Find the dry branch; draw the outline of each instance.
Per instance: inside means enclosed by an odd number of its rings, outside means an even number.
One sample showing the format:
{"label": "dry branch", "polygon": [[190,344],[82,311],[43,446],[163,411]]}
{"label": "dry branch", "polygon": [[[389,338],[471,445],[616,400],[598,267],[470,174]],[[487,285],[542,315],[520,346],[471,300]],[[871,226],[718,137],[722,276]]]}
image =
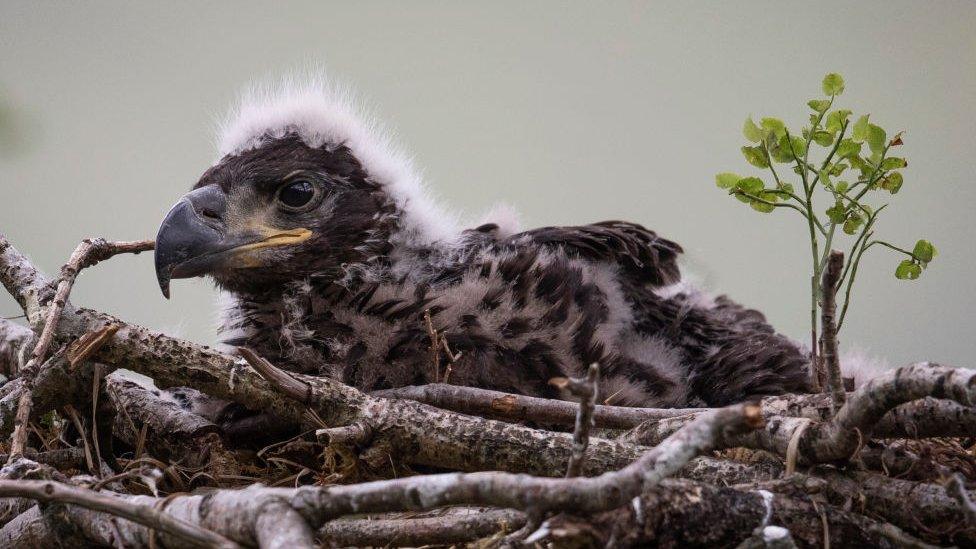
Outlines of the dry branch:
{"label": "dry branch", "polygon": [[149,451],[155,456],[176,461],[187,467],[197,467],[207,463],[212,451],[220,448],[219,427],[208,420],[191,412],[172,400],[163,398],[155,391],[151,390],[132,380],[113,374],[105,378],[105,391],[115,411],[113,431],[116,436],[134,448],[142,430],[146,428]]}
{"label": "dry branch", "polygon": [[[531,421],[539,424],[569,428],[574,426],[578,405],[572,402],[519,395],[471,387],[437,384],[374,391],[371,395],[384,398],[409,399],[444,409],[468,414],[514,421]],[[874,434],[882,438],[966,437],[976,432],[976,407],[964,406],[952,401],[925,398],[895,407],[875,425]],[[709,410],[704,408],[667,409],[663,408],[639,408],[597,405],[594,410],[595,427],[611,429],[632,429],[644,423],[650,425],[659,420],[665,425],[675,426],[670,430],[662,429],[662,435],[655,440],[662,439],[696,415]],[[760,402],[764,416],[804,417],[817,421],[829,420],[832,416],[830,395],[822,393],[810,394],[792,394],[767,397]],[[680,417],[681,421],[670,421]]]}
{"label": "dry branch", "polygon": [[511,532],[525,525],[525,514],[510,510],[490,510],[486,511],[465,509],[457,512],[450,512],[436,517],[369,519],[342,519],[329,522],[318,531],[327,545],[338,546],[415,547],[429,545],[446,545],[470,542],[501,532]]}
{"label": "dry branch", "polygon": [[[371,396],[394,399],[408,399],[444,409],[468,414],[517,421],[530,421],[538,424],[570,427],[574,426],[578,408],[576,403],[560,400],[533,397],[477,388],[442,384],[431,384],[422,386],[410,386],[372,392]],[[699,408],[678,409],[643,408],[596,405],[593,414],[595,428],[629,429],[645,421],[680,416],[703,411]]]}
{"label": "dry branch", "polygon": [[566,473],[567,478],[579,476],[581,472],[583,459],[589,442],[590,432],[593,426],[593,413],[597,396],[597,386],[599,378],[599,365],[591,364],[588,369],[586,379],[564,378],[555,378],[549,382],[559,388],[567,390],[580,401],[573,431],[573,447]]}
{"label": "dry branch", "polygon": [[[976,524],[968,522],[966,512],[942,486],[892,478],[869,472],[843,472],[828,468],[819,468],[813,472],[825,479],[826,494],[831,503],[840,506],[853,506],[866,510],[871,514],[882,518],[935,543],[946,544],[958,544],[971,547],[976,545]],[[968,491],[963,490],[962,495],[971,497]]]}
{"label": "dry branch", "polygon": [[[845,404],[831,421],[811,424],[799,436],[798,447],[800,459],[808,463],[823,463],[849,459],[872,436],[874,427],[889,411],[904,403],[927,397],[952,400],[964,406],[972,407],[976,402],[976,370],[955,369],[929,363],[918,363],[891,371],[874,379],[852,394]],[[805,418],[767,417],[767,428],[744,435],[740,441],[744,446],[772,451],[785,457],[790,441],[807,422]]]}
{"label": "dry branch", "polygon": [[837,336],[836,307],[836,294],[844,264],[844,253],[837,250],[831,250],[823,272],[821,285],[822,293],[821,322],[821,354],[820,359],[825,364],[827,388],[832,398],[832,408],[835,413],[844,405],[846,395],[840,367]]}
{"label": "dry branch", "polygon": [[[40,372],[45,369],[46,360],[69,295],[78,274],[82,269],[120,253],[137,253],[152,249],[154,245],[153,241],[128,242],[109,242],[102,239],[86,239],[77,247],[61,270],[61,276],[52,300],[44,314],[45,320],[39,336],[29,359],[20,374],[27,389],[21,392],[15,417],[14,430],[11,439],[11,459],[23,454],[33,405],[33,389],[35,380]],[[11,248],[0,241],[0,251],[5,253]]]}
{"label": "dry branch", "polygon": [[[762,421],[757,406],[737,405],[705,414],[627,467],[595,478],[554,479],[495,472],[440,474],[366,483],[358,485],[285,489],[254,487],[242,490],[220,490],[205,496],[181,495],[170,498],[166,506],[167,513],[197,527],[207,528],[241,543],[257,542],[261,547],[310,547],[309,525],[320,526],[329,520],[352,514],[414,510],[428,510],[451,505],[485,505],[529,511],[534,513],[558,511],[602,512],[624,505],[678,471],[698,454],[722,447],[735,434],[757,426]],[[62,501],[114,513],[108,502],[99,500],[98,505],[73,491],[70,498],[57,490],[66,486],[44,481],[6,481],[0,484],[0,495],[42,499],[54,490]],[[146,496],[120,496],[130,504],[153,501]],[[146,517],[122,515],[133,520]],[[121,504],[114,497],[110,503]]]}
{"label": "dry branch", "polygon": [[[887,548],[906,547],[902,543],[891,538],[891,530],[882,523],[853,512],[814,502],[808,497],[726,487],[678,479],[665,480],[657,489],[643,495],[626,506],[586,519],[575,519],[582,527],[573,524],[573,517],[565,517],[561,522],[551,521],[546,525],[550,531],[549,539],[561,546],[582,546],[581,541],[587,542],[586,546],[715,548],[720,547],[734,547],[750,536],[757,527],[778,526],[785,528],[800,547],[824,547],[824,525],[817,517],[822,515],[826,520],[826,533],[831,547],[870,547]],[[912,538],[902,533],[904,539]]]}
{"label": "dry branch", "polygon": [[[928,363],[919,363],[894,370],[876,378],[851,395],[833,419],[823,419],[825,415],[829,417],[829,408],[815,407],[792,411],[797,417],[776,414],[788,411],[790,404],[784,404],[784,398],[774,397],[771,405],[764,401],[763,412],[767,420],[766,428],[744,435],[738,442],[741,446],[774,452],[782,457],[787,457],[791,439],[798,436],[796,448],[802,461],[810,464],[847,460],[879,430],[883,436],[904,436],[909,425],[917,427],[921,424],[935,424],[940,420],[944,421],[937,429],[952,429],[952,433],[965,436],[973,433],[959,433],[952,427],[961,425],[959,421],[947,421],[946,415],[967,416],[962,428],[967,427],[976,401],[976,370],[956,369]],[[623,439],[637,444],[653,445],[692,420],[695,415],[646,423],[629,432]],[[893,410],[904,404],[920,400],[909,405],[911,411],[900,412],[887,422],[881,421]],[[936,407],[943,412],[934,418],[925,418],[925,412]],[[952,406],[935,401],[922,399],[943,399],[955,401]],[[811,422],[810,414],[822,420]],[[793,402],[809,400],[790,397]]]}
{"label": "dry branch", "polygon": [[132,521],[203,547],[239,548],[240,545],[214,533],[164,513],[150,505],[140,504],[89,490],[51,481],[29,480],[0,480],[0,497],[16,497],[32,499],[44,503],[67,503],[125,518]]}

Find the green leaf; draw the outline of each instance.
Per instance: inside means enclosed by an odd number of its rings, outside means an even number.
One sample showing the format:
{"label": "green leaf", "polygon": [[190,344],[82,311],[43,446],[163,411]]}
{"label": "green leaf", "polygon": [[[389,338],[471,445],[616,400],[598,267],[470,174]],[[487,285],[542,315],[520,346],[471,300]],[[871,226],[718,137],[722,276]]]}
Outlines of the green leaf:
{"label": "green leaf", "polygon": [[764,184],[762,180],[756,177],[747,177],[739,180],[736,184],[735,188],[736,194],[736,198],[742,202],[747,203],[754,206],[755,198],[760,196],[764,188]]}
{"label": "green leaf", "polygon": [[756,177],[748,177],[738,180],[735,186],[735,189],[749,195],[758,196],[762,191],[764,187],[764,184],[762,180]]}
{"label": "green leaf", "polygon": [[761,119],[761,125],[762,129],[774,135],[778,139],[784,137],[786,133],[785,123],[781,119],[767,117]]}
{"label": "green leaf", "polygon": [[907,163],[905,159],[896,157],[884,158],[881,164],[881,169],[887,171],[906,167]]}
{"label": "green leaf", "polygon": [[810,100],[807,104],[810,108],[819,113],[823,113],[828,109],[830,105],[830,100],[813,99],[815,100]]}
{"label": "green leaf", "polygon": [[852,131],[851,138],[858,143],[863,142],[868,136],[869,115],[866,114],[859,117],[852,127]]}
{"label": "green leaf", "polygon": [[825,128],[828,132],[835,133],[840,131],[845,123],[848,119],[851,113],[851,110],[836,110],[827,115],[825,124]]}
{"label": "green leaf", "polygon": [[745,146],[741,148],[741,150],[746,160],[752,165],[759,168],[765,168],[769,167],[769,163],[762,148],[758,146],[752,147]]}
{"label": "green leaf", "polygon": [[813,135],[811,139],[819,145],[826,147],[833,144],[834,138],[834,134],[828,131],[818,130]]}
{"label": "green leaf", "polygon": [[912,252],[917,260],[924,264],[931,262],[937,254],[937,250],[932,243],[923,239],[917,241]]}
{"label": "green leaf", "polygon": [[819,183],[828,188],[833,187],[833,183],[831,179],[831,174],[829,170],[821,170],[818,175]]}
{"label": "green leaf", "polygon": [[823,93],[829,96],[840,95],[844,90],[844,81],[841,75],[836,73],[828,73],[824,78],[822,82],[822,89]]}
{"label": "green leaf", "polygon": [[838,181],[834,186],[835,190],[839,193],[843,193],[846,192],[849,187],[849,183],[845,181]]}
{"label": "green leaf", "polygon": [[832,165],[829,170],[830,175],[835,176],[835,177],[840,175],[848,168],[848,164],[838,163]]}
{"label": "green leaf", "polygon": [[907,259],[900,262],[895,272],[895,278],[902,280],[915,280],[921,275],[921,267],[912,260],[911,259]]}
{"label": "green leaf", "polygon": [[886,135],[885,130],[878,126],[873,124],[868,124],[868,127],[866,136],[866,140],[872,152],[876,153],[880,153],[884,150],[886,142]]}
{"label": "green leaf", "polygon": [[844,232],[849,235],[855,235],[863,222],[863,220],[860,216],[856,215],[852,215],[844,222],[843,229]]}
{"label": "green leaf", "polygon": [[839,199],[832,207],[827,209],[826,213],[831,222],[838,224],[846,222],[847,214],[846,209],[841,201]]}
{"label": "green leaf", "polygon": [[735,186],[736,184],[742,177],[737,174],[729,172],[724,172],[716,175],[716,185],[720,188],[729,189]]}
{"label": "green leaf", "polygon": [[885,177],[880,183],[881,188],[887,190],[891,194],[896,194],[902,186],[903,182],[903,175],[899,172],[892,172]]}
{"label": "green leaf", "polygon": [[840,158],[846,158],[850,156],[859,154],[861,149],[861,144],[856,142],[852,138],[842,139],[835,154]]}
{"label": "green leaf", "polygon": [[779,190],[781,190],[791,194],[795,193],[795,190],[793,185],[789,183],[784,183],[780,185]]}
{"label": "green leaf", "polygon": [[775,205],[771,204],[779,201],[779,196],[775,193],[764,191],[757,193],[757,197],[763,201],[755,200],[750,201],[750,206],[757,211],[764,213],[769,213],[775,210]]}
{"label": "green leaf", "polygon": [[806,144],[805,139],[798,136],[791,136],[792,149],[791,152],[795,153],[798,157],[802,158],[806,152]]}
{"label": "green leaf", "polygon": [[771,157],[776,161],[782,163],[790,162],[794,160],[794,158],[790,148],[790,142],[785,133],[773,147],[769,149]]}
{"label": "green leaf", "polygon": [[852,168],[860,170],[863,175],[863,172],[868,171],[872,169],[859,155],[852,155],[847,158]]}
{"label": "green leaf", "polygon": [[763,136],[762,132],[758,126],[752,121],[751,117],[748,117],[745,121],[743,127],[743,134],[748,141],[755,143],[761,142]]}

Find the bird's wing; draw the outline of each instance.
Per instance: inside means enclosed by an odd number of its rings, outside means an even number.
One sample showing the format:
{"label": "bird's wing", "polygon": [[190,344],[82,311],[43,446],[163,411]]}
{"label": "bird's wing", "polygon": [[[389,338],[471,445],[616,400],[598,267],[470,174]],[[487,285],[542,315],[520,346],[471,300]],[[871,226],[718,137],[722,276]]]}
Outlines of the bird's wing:
{"label": "bird's wing", "polygon": [[516,234],[499,242],[502,247],[535,244],[542,247],[561,248],[568,254],[595,261],[604,261],[617,264],[627,273],[637,278],[641,283],[656,286],[662,286],[678,282],[681,278],[676,256],[684,251],[678,244],[660,237],[654,232],[638,224],[619,221],[606,221],[589,225],[561,227],[544,227]]}

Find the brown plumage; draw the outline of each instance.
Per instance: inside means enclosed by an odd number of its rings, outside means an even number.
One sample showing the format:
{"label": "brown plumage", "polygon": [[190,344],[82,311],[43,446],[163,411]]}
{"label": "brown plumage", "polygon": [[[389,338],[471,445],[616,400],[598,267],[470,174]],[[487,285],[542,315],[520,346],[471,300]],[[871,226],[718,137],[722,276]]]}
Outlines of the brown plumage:
{"label": "brown plumage", "polygon": [[[166,218],[158,237],[157,269],[165,292],[171,278],[210,275],[231,297],[222,331],[227,344],[249,346],[284,368],[333,377],[367,390],[441,381],[450,362],[450,382],[538,396],[558,397],[547,382],[554,376],[581,376],[588,364],[598,361],[602,369],[601,394],[615,404],[653,406],[722,405],[753,396],[805,389],[807,357],[792,341],[774,332],[761,314],[723,297],[712,298],[682,281],[677,259],[682,248],[635,223],[613,221],[575,227],[548,227],[518,233],[492,222],[464,231],[444,230],[400,155],[369,139],[365,128],[357,126],[324,94],[274,101],[251,120],[238,122],[223,156]],[[451,351],[432,352],[427,318]],[[301,108],[288,109],[288,101],[299,101]]]}

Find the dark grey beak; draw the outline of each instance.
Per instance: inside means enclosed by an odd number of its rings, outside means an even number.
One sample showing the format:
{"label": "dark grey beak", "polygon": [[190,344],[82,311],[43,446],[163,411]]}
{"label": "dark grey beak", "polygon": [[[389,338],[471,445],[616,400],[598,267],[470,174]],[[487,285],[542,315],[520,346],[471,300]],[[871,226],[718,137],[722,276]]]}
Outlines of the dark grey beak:
{"label": "dark grey beak", "polygon": [[155,263],[157,278],[163,295],[168,299],[170,279],[201,276],[211,271],[222,258],[220,253],[241,245],[237,239],[227,239],[224,218],[226,211],[226,194],[216,185],[210,185],[188,193],[171,209],[162,222],[156,238]]}

